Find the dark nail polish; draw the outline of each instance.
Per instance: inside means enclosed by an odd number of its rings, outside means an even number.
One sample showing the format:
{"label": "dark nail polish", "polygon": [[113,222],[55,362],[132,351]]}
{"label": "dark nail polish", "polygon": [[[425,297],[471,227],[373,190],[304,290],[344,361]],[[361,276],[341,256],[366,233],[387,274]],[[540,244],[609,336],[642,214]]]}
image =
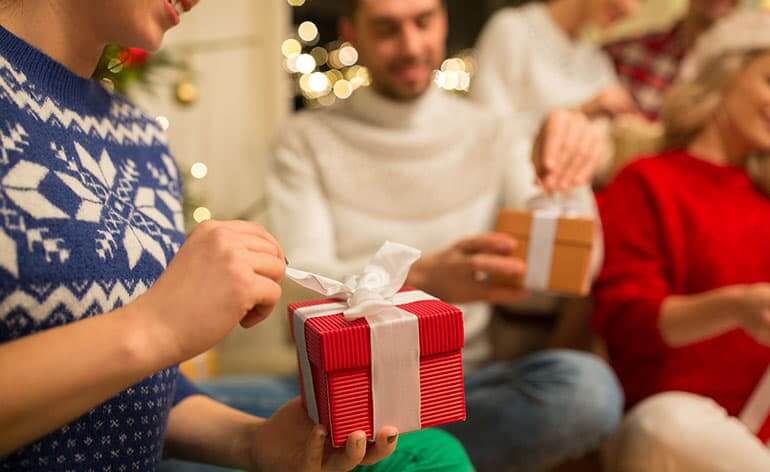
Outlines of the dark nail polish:
{"label": "dark nail polish", "polygon": [[396,439],[398,435],[391,435],[387,437],[387,440],[388,444],[392,444]]}

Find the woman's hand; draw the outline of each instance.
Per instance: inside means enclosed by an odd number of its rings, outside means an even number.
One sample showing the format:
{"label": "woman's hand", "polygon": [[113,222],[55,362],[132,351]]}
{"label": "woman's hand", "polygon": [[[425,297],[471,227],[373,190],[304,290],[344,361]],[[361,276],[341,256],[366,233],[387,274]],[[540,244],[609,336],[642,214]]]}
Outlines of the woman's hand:
{"label": "woman's hand", "polygon": [[770,284],[764,283],[751,285],[734,287],[733,292],[729,296],[733,299],[736,306],[736,311],[740,325],[755,339],[761,343],[770,346]]}
{"label": "woman's hand", "polygon": [[[81,320],[53,330],[48,330],[8,343],[0,343],[0,390],[4,405],[0,410],[0,457],[79,417],[91,409],[162,368],[189,358],[212,347],[240,322],[247,326],[257,323],[271,312],[281,293],[279,282],[285,270],[285,258],[277,242],[261,227],[252,223],[233,221],[229,222],[206,222],[196,228],[152,288],[132,303],[111,312]],[[56,405],[55,411],[47,411],[51,405]]]}
{"label": "woman's hand", "polygon": [[135,302],[147,321],[149,330],[156,335],[154,340],[157,347],[170,349],[171,360],[178,363],[212,347],[240,322],[245,327],[250,327],[261,321],[270,314],[281,295],[280,282],[285,272],[285,258],[277,241],[263,228],[257,224],[240,221],[217,222],[209,221],[198,225],[153,287]]}
{"label": "woman's hand", "polygon": [[350,435],[344,448],[332,448],[326,440],[327,436],[323,426],[313,424],[308,418],[300,399],[296,398],[286,404],[271,417],[259,425],[252,441],[251,455],[252,470],[262,472],[338,472],[349,471],[362,464],[374,464],[388,457],[396,448],[398,431],[391,427],[385,427],[378,434],[375,444],[368,444],[364,431],[357,431]]}
{"label": "woman's hand", "polygon": [[662,335],[668,344],[674,347],[680,347],[726,333],[737,328],[742,328],[760,343],[770,346],[770,284],[760,283],[756,284],[728,286],[700,294],[681,296],[670,296],[664,302],[661,309],[660,327]]}
{"label": "woman's hand", "polygon": [[562,192],[589,183],[599,163],[606,154],[608,147],[608,139],[588,119],[583,113],[567,110],[555,110],[548,115],[538,135],[533,149],[532,160],[539,181],[547,192]]}
{"label": "woman's hand", "polygon": [[614,117],[621,114],[630,113],[638,113],[639,109],[630,93],[626,89],[620,85],[616,84],[608,87],[580,107],[580,111],[584,113],[590,118],[596,118],[604,116]]}

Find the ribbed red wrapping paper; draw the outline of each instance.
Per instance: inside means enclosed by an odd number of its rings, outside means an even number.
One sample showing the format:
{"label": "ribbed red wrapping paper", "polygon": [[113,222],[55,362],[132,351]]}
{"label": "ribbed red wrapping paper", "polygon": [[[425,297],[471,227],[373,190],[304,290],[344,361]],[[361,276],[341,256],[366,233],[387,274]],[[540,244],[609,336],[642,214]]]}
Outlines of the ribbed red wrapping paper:
{"label": "ribbed red wrapping paper", "polygon": [[[365,319],[348,321],[340,314],[308,319],[305,326],[306,343],[312,371],[320,421],[328,430],[333,446],[342,447],[351,433],[362,429],[371,440],[374,436],[372,412],[370,328]],[[426,428],[465,420],[466,416],[461,350],[463,346],[463,314],[458,308],[438,300],[401,304],[400,308],[417,316],[420,336],[420,406],[422,427]],[[333,299],[321,299],[289,305],[289,317],[291,325],[295,322],[294,312],[297,308],[340,301]],[[302,387],[303,402],[306,393]]]}

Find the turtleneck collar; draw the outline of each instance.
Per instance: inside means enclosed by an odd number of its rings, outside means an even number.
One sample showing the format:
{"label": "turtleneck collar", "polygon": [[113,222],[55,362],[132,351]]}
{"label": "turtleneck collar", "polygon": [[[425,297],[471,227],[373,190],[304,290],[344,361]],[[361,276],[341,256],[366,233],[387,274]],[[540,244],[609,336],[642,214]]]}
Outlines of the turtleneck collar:
{"label": "turtleneck collar", "polygon": [[4,28],[0,25],[0,55],[18,72],[23,73],[28,82],[34,85],[35,92],[48,96],[66,106],[78,110],[101,109],[109,104],[111,96],[96,80],[82,78],[71,71],[65,66]]}
{"label": "turtleneck collar", "polygon": [[397,101],[383,96],[370,87],[365,87],[358,90],[344,105],[348,112],[364,121],[387,128],[406,128],[430,124],[442,108],[436,105],[436,101],[441,100],[443,92],[432,84],[425,93],[416,99],[409,101]]}

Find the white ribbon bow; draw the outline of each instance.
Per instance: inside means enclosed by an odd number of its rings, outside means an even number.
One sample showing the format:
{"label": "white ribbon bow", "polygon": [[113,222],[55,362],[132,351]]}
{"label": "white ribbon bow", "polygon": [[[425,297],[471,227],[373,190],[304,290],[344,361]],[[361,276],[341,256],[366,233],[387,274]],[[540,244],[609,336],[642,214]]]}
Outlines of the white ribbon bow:
{"label": "white ribbon bow", "polygon": [[392,298],[401,289],[405,282],[412,264],[422,256],[420,251],[408,246],[388,241],[380,248],[371,261],[364,269],[362,273],[348,277],[344,283],[319,275],[287,267],[286,274],[291,280],[304,287],[327,297],[345,299],[347,306],[343,313],[347,320],[355,320],[378,308],[393,306]]}
{"label": "white ribbon bow", "polygon": [[326,297],[340,299],[340,302],[299,308],[294,313],[294,332],[300,363],[300,368],[309,416],[318,424],[319,418],[315,395],[315,389],[305,340],[305,322],[310,318],[333,315],[342,312],[347,320],[366,319],[370,327],[373,419],[375,432],[385,425],[395,426],[401,433],[420,429],[419,346],[419,324],[416,316],[397,307],[402,304],[436,299],[421,291],[399,292],[406,281],[411,265],[422,255],[419,250],[398,243],[386,242],[360,274],[349,277],[343,282],[315,274],[287,267],[286,276],[295,282]]}

